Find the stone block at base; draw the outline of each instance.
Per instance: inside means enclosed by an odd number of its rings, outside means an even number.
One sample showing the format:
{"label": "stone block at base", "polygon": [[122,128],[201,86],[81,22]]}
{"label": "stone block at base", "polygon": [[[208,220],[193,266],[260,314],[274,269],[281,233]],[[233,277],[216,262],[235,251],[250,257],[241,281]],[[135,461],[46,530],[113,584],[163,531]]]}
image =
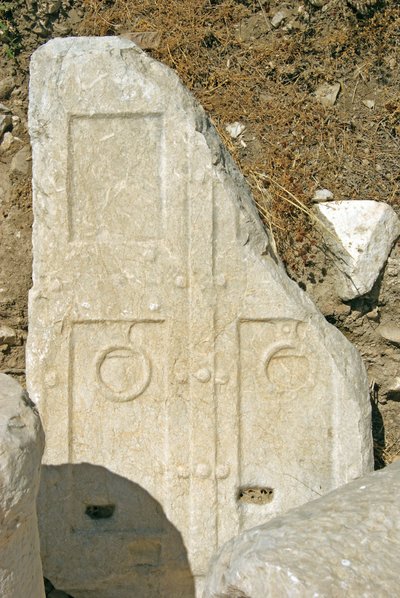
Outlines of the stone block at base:
{"label": "stone block at base", "polygon": [[361,478],[319,499],[302,506],[261,526],[248,530],[225,545],[215,558],[207,580],[204,598],[304,598],[317,597],[392,598],[399,593],[400,521],[400,462]]}
{"label": "stone block at base", "polygon": [[44,436],[39,417],[35,407],[21,387],[12,377],[0,373],[0,594],[1,598],[45,598],[44,587],[40,557],[38,529],[36,511],[36,499],[39,483],[41,458],[44,447]]}

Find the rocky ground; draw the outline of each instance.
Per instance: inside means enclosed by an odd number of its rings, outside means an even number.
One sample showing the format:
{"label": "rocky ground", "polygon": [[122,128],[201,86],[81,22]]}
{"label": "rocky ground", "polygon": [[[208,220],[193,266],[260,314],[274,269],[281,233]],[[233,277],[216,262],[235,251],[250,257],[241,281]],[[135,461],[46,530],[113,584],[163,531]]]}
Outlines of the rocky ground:
{"label": "rocky ground", "polygon": [[253,189],[262,218],[273,233],[278,250],[290,276],[309,292],[328,320],[337,327],[359,348],[368,368],[374,414],[374,431],[377,468],[400,456],[400,344],[384,339],[377,330],[380,323],[400,326],[400,246],[397,242],[371,293],[345,303],[336,296],[334,269],[313,216],[312,198],[316,189],[328,188],[336,199],[372,199],[388,202],[400,215],[398,151],[400,144],[400,52],[400,5],[395,1],[323,0],[278,2],[274,0],[133,1],[123,0],[7,0],[0,3],[0,370],[24,380],[24,350],[28,327],[27,299],[31,281],[31,166],[27,119],[29,57],[34,49],[54,36],[119,34],[131,37],[147,51],[175,69],[211,115],[216,126]]}
{"label": "rocky ground", "polygon": [[[211,115],[216,126],[253,189],[262,217],[274,236],[277,248],[290,276],[311,295],[329,322],[338,327],[359,349],[369,370],[377,468],[400,457],[400,344],[386,339],[379,332],[380,323],[400,327],[400,246],[397,242],[371,293],[344,303],[337,297],[335,270],[313,216],[312,198],[316,189],[328,188],[336,199],[374,199],[389,203],[400,216],[398,151],[400,144],[400,5],[395,1],[323,0],[279,2],[275,0],[165,0],[161,2],[153,0],[7,0],[0,3],[0,371],[14,375],[23,383],[25,372],[24,352],[28,328],[27,301],[31,280],[31,162],[27,125],[29,57],[35,48],[54,36],[115,34],[129,36],[155,57],[173,67]],[[52,598],[67,596],[47,582],[46,595]],[[333,93],[327,104],[323,98]]]}

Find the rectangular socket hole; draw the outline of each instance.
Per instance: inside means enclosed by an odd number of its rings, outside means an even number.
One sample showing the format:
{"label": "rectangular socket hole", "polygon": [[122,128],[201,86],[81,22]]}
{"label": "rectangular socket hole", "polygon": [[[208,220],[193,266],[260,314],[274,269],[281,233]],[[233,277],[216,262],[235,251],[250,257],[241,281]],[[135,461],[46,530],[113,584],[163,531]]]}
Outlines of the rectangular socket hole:
{"label": "rectangular socket hole", "polygon": [[250,487],[243,487],[239,489],[238,496],[238,502],[250,504],[255,504],[259,505],[266,504],[272,501],[274,492],[273,488],[267,487],[261,487],[254,486]]}
{"label": "rectangular socket hole", "polygon": [[94,520],[107,519],[111,518],[115,510],[115,504],[109,504],[107,505],[87,505],[85,510],[85,514]]}

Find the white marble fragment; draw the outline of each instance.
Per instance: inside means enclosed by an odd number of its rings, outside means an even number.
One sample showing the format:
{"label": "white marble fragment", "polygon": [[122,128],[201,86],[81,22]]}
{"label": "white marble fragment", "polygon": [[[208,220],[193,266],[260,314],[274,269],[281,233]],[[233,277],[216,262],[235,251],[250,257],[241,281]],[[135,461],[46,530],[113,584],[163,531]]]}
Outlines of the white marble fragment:
{"label": "white marble fragment", "polygon": [[317,99],[322,105],[326,107],[330,107],[334,106],[341,88],[340,83],[330,84],[325,83],[316,88],[315,95]]}
{"label": "white marble fragment", "polygon": [[236,122],[226,125],[225,129],[233,139],[237,139],[244,131],[246,127],[245,126],[245,125],[241,123],[236,121]]}
{"label": "white marble fragment", "polygon": [[371,598],[380,597],[390,598],[398,595],[398,567],[400,552],[400,511],[398,498],[400,491],[400,462],[355,481],[321,498],[300,507],[263,525],[247,531],[227,543],[213,560],[208,577],[203,598],[232,598],[237,597],[266,598],[298,598],[346,596]]}
{"label": "white marble fragment", "polygon": [[329,201],[333,200],[334,196],[332,192],[330,190],[326,189],[317,189],[314,194],[312,200],[312,201],[316,203]]}
{"label": "white marble fragment", "polygon": [[209,558],[219,545],[240,531],[327,492],[373,467],[367,375],[357,352],[338,331],[326,322],[308,297],[286,276],[259,218],[247,186],[205,114],[172,71],[152,59],[126,38],[56,38],[34,53],[31,63],[30,100],[30,131],[33,149],[34,223],[34,285],[30,295],[27,377],[30,391],[43,417],[47,440],[39,513],[45,574],[56,586],[77,598],[127,597],[200,596]]}
{"label": "white marble fragment", "polygon": [[326,243],[334,255],[336,264],[340,272],[337,279],[337,292],[342,299],[348,300],[366,293],[370,291],[387,259],[394,242],[400,234],[400,221],[393,209],[385,203],[368,200],[346,200],[321,203],[316,206],[317,213],[325,226],[322,230]]}
{"label": "white marble fragment", "polygon": [[281,10],[277,12],[276,12],[272,18],[271,23],[272,27],[274,28],[278,28],[283,22],[283,21],[287,19],[289,13],[285,10]]}
{"label": "white marble fragment", "polygon": [[36,511],[36,497],[39,484],[40,464],[44,446],[44,436],[39,417],[36,410],[26,394],[14,379],[4,374],[0,374],[0,594],[1,598],[44,598],[44,588],[39,549],[39,541]]}
{"label": "white marble fragment", "polygon": [[362,102],[367,108],[372,109],[375,107],[375,100],[367,99],[363,100],[362,101]]}

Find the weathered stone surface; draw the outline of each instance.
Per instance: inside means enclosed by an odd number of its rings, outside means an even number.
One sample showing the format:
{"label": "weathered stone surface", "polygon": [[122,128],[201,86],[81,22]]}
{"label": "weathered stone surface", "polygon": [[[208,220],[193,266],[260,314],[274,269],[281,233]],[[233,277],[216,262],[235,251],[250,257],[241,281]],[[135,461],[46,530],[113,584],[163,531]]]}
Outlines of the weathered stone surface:
{"label": "weathered stone surface", "polygon": [[378,472],[372,473],[325,496],[300,507],[266,524],[245,532],[225,545],[214,559],[207,581],[204,598],[250,598],[287,597],[291,598],[316,596],[336,597],[345,596],[370,598],[381,597],[390,598],[398,595],[398,571],[400,552],[400,510],[398,498],[400,490],[400,461]]}
{"label": "weathered stone surface", "polygon": [[12,127],[12,118],[10,114],[2,115],[0,113],[0,139],[1,139],[5,132],[10,130]]}
{"label": "weathered stone surface", "polygon": [[13,78],[11,77],[4,77],[6,78],[0,80],[0,100],[6,100],[10,97],[11,93],[15,87],[15,83]]}
{"label": "weathered stone surface", "polygon": [[400,326],[395,323],[391,322],[386,322],[388,323],[383,323],[377,328],[377,332],[384,338],[390,342],[397,344],[400,344]]}
{"label": "weathered stone surface", "polygon": [[18,151],[13,157],[11,163],[11,172],[19,174],[26,175],[30,172],[31,168],[31,151],[29,146],[25,146]]}
{"label": "weathered stone surface", "polygon": [[337,284],[337,290],[340,297],[346,300],[362,295],[370,291],[387,259],[393,243],[400,234],[400,221],[393,209],[387,204],[370,200],[348,200],[317,204],[316,209],[328,231],[323,230],[325,241],[335,257],[336,264],[340,272]]}
{"label": "weathered stone surface", "polygon": [[17,335],[16,331],[12,328],[4,324],[0,324],[0,344],[2,344],[15,345],[17,341]]}
{"label": "weathered stone surface", "polygon": [[39,417],[33,405],[18,383],[12,378],[0,373],[0,597],[5,598],[44,598],[44,588],[39,549],[39,542],[36,509],[36,497],[39,483],[40,463],[44,445],[44,436]]}
{"label": "weathered stone surface", "polygon": [[320,314],[306,295],[289,279],[273,253],[245,183],[203,112],[172,71],[148,57],[128,40],[119,38],[53,39],[35,53],[32,59],[30,117],[34,172],[34,286],[31,292],[27,368],[29,388],[43,415],[47,440],[40,510],[45,574],[57,587],[77,597],[188,596],[199,594],[210,557],[217,547],[240,531],[332,489],[372,468],[369,400],[365,371],[357,352]]}

